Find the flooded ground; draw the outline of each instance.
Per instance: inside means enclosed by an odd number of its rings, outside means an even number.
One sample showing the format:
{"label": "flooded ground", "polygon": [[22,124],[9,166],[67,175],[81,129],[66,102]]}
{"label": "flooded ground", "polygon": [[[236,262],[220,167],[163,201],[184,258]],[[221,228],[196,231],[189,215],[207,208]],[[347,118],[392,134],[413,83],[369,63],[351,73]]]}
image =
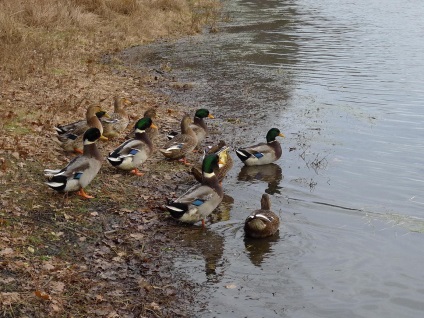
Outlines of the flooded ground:
{"label": "flooded ground", "polygon": [[[244,168],[233,153],[235,164],[224,183],[226,197],[205,232],[198,227],[187,227],[186,233],[177,237],[187,249],[175,262],[175,269],[203,287],[198,292],[199,306],[193,309],[193,316],[211,317],[421,317],[424,312],[424,255],[422,251],[424,240],[423,125],[424,43],[422,39],[424,3],[413,1],[360,0],[341,3],[333,0],[249,1],[237,0],[228,5],[229,22],[221,26],[218,34],[206,34],[182,40],[129,49],[122,55],[133,67],[148,67],[158,76],[174,77],[176,81],[194,83],[193,88],[177,89],[164,85],[162,89],[174,100],[186,105],[193,110],[199,107],[209,108],[217,119],[208,122],[213,131],[207,142],[223,139],[234,148],[263,140],[269,127],[279,127],[287,138],[282,140],[283,156],[277,163],[265,167]],[[282,221],[279,234],[267,240],[253,241],[245,239],[242,226],[246,216],[260,205],[260,198],[263,192],[270,193],[274,211],[279,213]]]}

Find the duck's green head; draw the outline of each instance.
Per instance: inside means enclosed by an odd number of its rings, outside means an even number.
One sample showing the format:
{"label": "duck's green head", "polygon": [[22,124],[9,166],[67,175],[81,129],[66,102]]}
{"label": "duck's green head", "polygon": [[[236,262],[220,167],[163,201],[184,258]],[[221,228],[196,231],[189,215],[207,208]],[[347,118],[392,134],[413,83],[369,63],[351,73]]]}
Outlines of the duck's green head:
{"label": "duck's green head", "polygon": [[144,131],[148,128],[150,127],[155,128],[157,128],[153,123],[150,117],[144,117],[140,119],[136,122],[134,129],[135,127],[135,130]]}
{"label": "duck's green head", "polygon": [[215,117],[206,109],[198,109],[195,114],[195,117],[202,118],[206,118],[206,117],[214,119],[213,118]]}
{"label": "duck's green head", "polygon": [[219,160],[219,156],[216,154],[208,154],[203,160],[202,169],[203,173],[205,173],[209,174],[214,172],[214,169],[218,168]]}
{"label": "duck's green head", "polygon": [[284,137],[285,137],[280,131],[278,128],[271,128],[268,132],[266,136],[266,139],[268,143],[274,141],[277,136]]}
{"label": "duck's green head", "polygon": [[88,144],[96,142],[101,136],[100,130],[97,128],[89,128],[84,134],[83,138],[84,142],[84,144]]}

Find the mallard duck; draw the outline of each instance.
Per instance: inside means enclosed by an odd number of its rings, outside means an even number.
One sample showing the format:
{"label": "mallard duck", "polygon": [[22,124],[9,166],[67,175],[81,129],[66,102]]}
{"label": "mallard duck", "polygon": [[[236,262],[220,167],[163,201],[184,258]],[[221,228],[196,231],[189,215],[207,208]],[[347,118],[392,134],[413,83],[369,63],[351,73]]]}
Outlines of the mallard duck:
{"label": "mallard duck", "polygon": [[[149,139],[153,141],[159,134],[158,128],[155,124],[154,127],[152,126],[146,129],[146,134],[148,135]],[[152,108],[148,108],[144,113],[143,117],[151,118],[152,120],[157,118],[157,114],[156,109]]]}
{"label": "mallard duck", "polygon": [[114,100],[114,112],[110,115],[110,119],[102,119],[102,123],[104,131],[103,134],[105,137],[112,138],[117,137],[121,132],[125,130],[129,123],[129,117],[123,107],[126,105],[130,104],[130,101],[125,98],[121,98],[115,95]]}
{"label": "mallard duck", "polygon": [[169,211],[172,217],[186,223],[195,223],[201,220],[203,228],[205,225],[204,219],[220,204],[223,198],[223,191],[214,172],[218,168],[219,158],[217,154],[211,154],[206,156],[203,160],[202,168],[203,176],[202,182],[188,190],[184,195],[166,205],[167,210]]}
{"label": "mallard duck", "polygon": [[267,143],[261,143],[251,146],[237,149],[236,152],[237,155],[245,165],[250,166],[259,165],[263,165],[271,163],[277,160],[281,157],[282,151],[280,143],[274,139],[278,136],[285,137],[278,128],[273,128],[268,131],[266,137]]}
{"label": "mallard duck", "polygon": [[57,191],[63,192],[78,191],[77,194],[88,199],[93,197],[84,192],[84,188],[92,181],[99,171],[102,163],[102,157],[96,145],[96,141],[102,137],[99,128],[90,128],[84,133],[83,142],[84,143],[83,150],[83,154],[70,161],[66,167],[60,170],[53,170],[47,169],[43,171],[48,180],[46,184],[53,189]]}
{"label": "mallard duck", "polygon": [[201,142],[204,140],[208,132],[208,129],[206,123],[204,122],[204,118],[212,118],[213,120],[214,116],[206,109],[198,109],[195,114],[194,117],[193,123],[191,126],[196,135],[198,141],[197,146],[200,147]]}
{"label": "mallard duck", "polygon": [[[146,133],[150,140],[153,141],[157,137],[159,133],[157,125],[154,125],[154,129],[153,127],[150,127],[146,129]],[[143,118],[149,118],[153,120],[158,117],[157,116],[156,109],[152,108],[150,108],[146,110],[143,115]],[[126,139],[133,139],[135,136],[135,131],[131,131],[125,138]]]}
{"label": "mallard duck", "polygon": [[[213,120],[214,116],[206,109],[199,109],[195,112],[193,123],[189,125],[192,128],[196,135],[198,141],[197,143],[197,147],[200,147],[201,142],[204,140],[208,132],[208,129],[206,123],[204,122],[204,118],[212,118]],[[167,138],[170,140],[174,138],[178,133],[174,131],[171,131],[167,133]]]}
{"label": "mallard duck", "polygon": [[94,112],[90,111],[90,114],[89,111],[90,108],[99,107],[100,111],[96,112],[95,114],[99,119],[104,116],[107,115],[106,111],[101,110],[100,106],[94,105],[92,105],[87,108],[86,114],[86,118],[82,120],[80,120],[67,124],[55,126],[55,129],[58,135],[62,135],[73,131],[80,131],[84,132],[89,128],[87,125],[87,119],[88,113],[90,117],[92,116]]}
{"label": "mallard duck", "polygon": [[181,159],[187,165],[188,163],[185,157],[187,154],[193,151],[197,144],[197,139],[193,129],[189,126],[192,121],[189,115],[185,115],[181,122],[181,134],[179,134],[165,144],[164,148],[159,150],[166,158],[173,159]]}
{"label": "mallard duck", "polygon": [[139,120],[138,120],[134,128],[135,132],[135,138],[126,141],[113,151],[109,155],[107,159],[114,167],[124,170],[131,170],[132,173],[138,176],[144,175],[138,169],[139,166],[146,161],[153,151],[153,145],[146,132],[149,127],[156,128],[149,117],[145,117]]}
{"label": "mallard duck", "polygon": [[271,206],[269,194],[263,194],[261,200],[261,209],[256,210],[249,215],[245,221],[244,229],[246,235],[255,238],[262,238],[270,236],[277,232],[279,228],[280,221],[278,216],[274,212],[270,211]]}
{"label": "mallard duck", "polygon": [[[87,108],[86,115],[86,120],[84,124],[77,122],[63,126],[59,126],[65,132],[58,133],[57,137],[61,144],[61,147],[66,151],[73,151],[78,153],[82,153],[83,141],[83,136],[85,132],[88,128],[96,128],[100,130],[101,134],[103,133],[103,128],[99,118],[106,117],[110,117],[106,112],[102,110],[100,106],[96,105],[93,105]],[[100,139],[107,140],[102,134]]]}
{"label": "mallard duck", "polygon": [[[215,171],[214,171],[218,179],[221,183],[227,173],[233,166],[233,161],[229,153],[228,154],[229,147],[227,147],[225,143],[222,139],[218,144],[212,147],[208,150],[207,154],[211,154],[214,153],[218,155],[220,161],[219,168]],[[198,182],[201,182],[202,178],[202,173],[201,166],[196,166],[191,169],[193,175]]]}

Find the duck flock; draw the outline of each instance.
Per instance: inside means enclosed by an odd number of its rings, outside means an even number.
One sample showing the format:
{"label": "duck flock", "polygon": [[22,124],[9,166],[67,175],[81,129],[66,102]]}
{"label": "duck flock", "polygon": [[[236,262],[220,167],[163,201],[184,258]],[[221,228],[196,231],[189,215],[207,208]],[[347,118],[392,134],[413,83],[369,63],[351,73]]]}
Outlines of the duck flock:
{"label": "duck flock", "polygon": [[[130,121],[124,107],[131,102],[124,98],[115,97],[114,106],[114,112],[110,115],[99,106],[88,106],[86,113],[86,119],[56,127],[57,137],[64,151],[72,151],[80,154],[69,162],[64,168],[55,170],[45,169],[46,184],[51,188],[60,192],[74,192],[86,199],[94,198],[84,190],[97,175],[104,160],[96,145],[99,139],[106,140],[119,136],[127,127]],[[232,166],[233,162],[225,142],[221,141],[205,153],[201,167],[194,166],[191,171],[198,183],[175,200],[164,204],[172,217],[182,222],[193,224],[200,221],[205,227],[205,218],[213,212],[221,202],[224,195],[222,187],[222,182],[225,176]],[[144,175],[139,169],[142,165],[153,153],[155,148],[152,141],[158,134],[158,128],[152,121],[156,116],[155,109],[149,109],[144,113],[143,117],[136,122],[132,133],[127,136],[127,140],[107,155],[107,161],[115,168],[127,171],[138,176]],[[173,132],[166,134],[169,140],[159,150],[165,158],[172,160],[178,160],[187,165],[186,155],[202,148],[202,143],[208,132],[204,118],[214,118],[207,109],[198,109],[195,113],[193,121],[189,115],[184,115],[181,121],[181,133]],[[282,150],[276,136],[285,137],[278,128],[271,128],[267,133],[265,142],[237,149],[236,154],[246,166],[257,166],[269,164],[281,158]],[[277,232],[279,227],[279,217],[271,211],[271,204],[268,194],[263,194],[261,200],[261,208],[253,212],[247,217],[244,227],[246,235],[255,238],[260,238],[270,236]]]}

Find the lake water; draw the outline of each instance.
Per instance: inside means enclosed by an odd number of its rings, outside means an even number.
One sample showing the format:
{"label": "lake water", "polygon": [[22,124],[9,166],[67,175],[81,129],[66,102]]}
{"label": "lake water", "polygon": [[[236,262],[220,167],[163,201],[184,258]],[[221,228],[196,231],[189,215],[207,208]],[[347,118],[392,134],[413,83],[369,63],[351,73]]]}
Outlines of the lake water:
{"label": "lake water", "polygon": [[[143,61],[143,66],[159,69],[160,64],[169,64],[177,81],[195,82],[194,88],[186,91],[161,88],[175,101],[185,104],[192,109],[203,107],[210,109],[217,119],[207,121],[213,131],[219,128],[221,134],[211,134],[208,142],[223,139],[233,147],[264,141],[266,130],[277,126],[287,137],[281,140],[284,156],[274,164],[260,168],[245,169],[233,151],[234,167],[224,182],[226,197],[214,222],[203,231],[197,226],[185,228],[178,238],[184,245],[195,247],[197,252],[182,252],[175,262],[175,269],[197,283],[199,306],[192,309],[194,317],[424,317],[424,311],[424,124],[424,2],[416,0],[300,0],[283,1],[239,0],[226,2],[229,21],[219,26],[220,32],[128,50],[124,55],[130,62]],[[242,226],[247,214],[260,207],[260,197],[265,191],[271,195],[272,207],[282,220],[279,234],[271,239],[256,241],[245,240]]]}

